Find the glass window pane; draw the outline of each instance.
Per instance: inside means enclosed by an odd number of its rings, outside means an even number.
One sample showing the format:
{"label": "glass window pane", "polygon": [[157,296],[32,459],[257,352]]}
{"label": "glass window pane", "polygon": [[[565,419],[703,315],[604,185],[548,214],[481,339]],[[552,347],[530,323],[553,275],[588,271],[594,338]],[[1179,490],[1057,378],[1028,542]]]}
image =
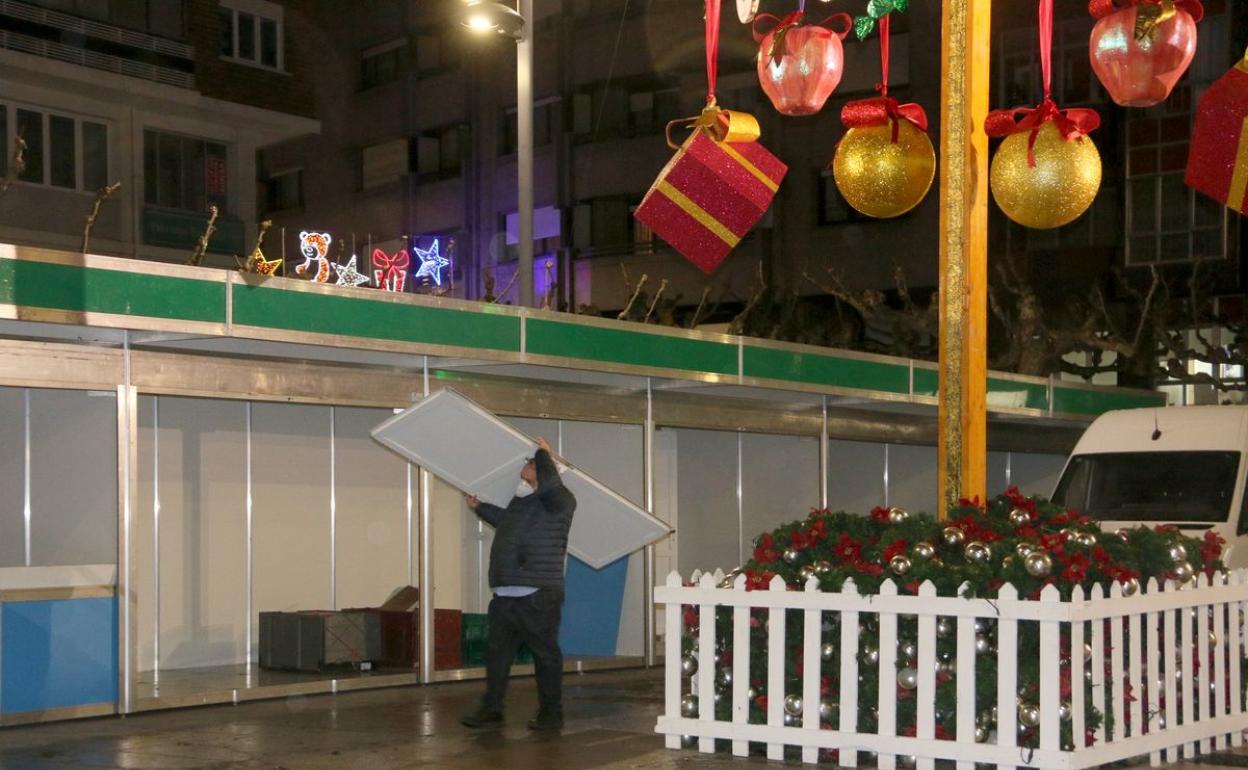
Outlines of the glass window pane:
{"label": "glass window pane", "polygon": [[50,183],[55,186],[73,189],[77,188],[76,171],[75,121],[70,118],[54,115],[49,117]]}
{"label": "glass window pane", "polygon": [[440,140],[440,169],[444,171],[457,170],[460,166],[458,134],[458,129],[451,128],[442,132]]}
{"label": "glass window pane", "polygon": [[4,105],[0,105],[0,177],[7,173],[9,159],[12,154],[12,149],[9,141],[8,132],[7,107]]}
{"label": "glass window pane", "polygon": [[19,178],[23,181],[43,184],[44,180],[44,152],[43,119],[42,113],[19,109],[17,113],[17,134],[25,140],[27,146],[24,154],[25,166]]}
{"label": "glass window pane", "polygon": [[195,139],[183,138],[181,142],[182,164],[181,192],[182,198],[182,207],[192,211],[201,212],[207,210],[207,204],[204,193],[205,160],[204,149],[204,142]]}
{"label": "glass window pane", "polygon": [[1193,232],[1193,258],[1223,258],[1225,255],[1223,235],[1221,228],[1209,230],[1199,230]]}
{"label": "glass window pane", "polygon": [[107,129],[101,124],[83,121],[82,125],[83,167],[83,185],[85,190],[96,190],[109,184]]}
{"label": "glass window pane", "polygon": [[1195,228],[1222,227],[1226,209],[1216,201],[1203,194],[1195,195]]}
{"label": "glass window pane", "polygon": [[268,19],[261,19],[260,26],[260,61],[263,65],[276,68],[278,64],[278,37],[276,21]]}
{"label": "glass window pane", "polygon": [[1189,233],[1180,233],[1163,235],[1161,239],[1161,253],[1160,257],[1162,261],[1186,260],[1192,258]]}
{"label": "glass window pane", "polygon": [[153,131],[145,130],[144,135],[144,200],[147,205],[159,205],[159,155],[158,148],[159,142],[158,135]]}
{"label": "glass window pane", "polygon": [[1189,230],[1191,226],[1191,191],[1185,184],[1183,174],[1169,174],[1161,178],[1162,203],[1161,210],[1163,232],[1179,232]]}
{"label": "glass window pane", "polygon": [[185,37],[185,26],[183,2],[179,1],[158,0],[148,3],[149,7],[148,28],[151,33],[165,37],[181,39]]}
{"label": "glass window pane", "polygon": [[1132,237],[1129,242],[1128,264],[1148,264],[1157,261],[1157,239],[1153,236],[1145,236],[1143,237]]}
{"label": "glass window pane", "polygon": [[220,8],[218,14],[219,19],[220,37],[219,49],[220,55],[228,57],[234,56],[234,12],[225,8]]}
{"label": "glass window pane", "polygon": [[227,154],[225,145],[209,142],[204,144],[203,190],[207,200],[204,205],[216,205],[224,212],[227,206],[228,186],[228,175]]}
{"label": "glass window pane", "polygon": [[1131,217],[1131,233],[1136,234],[1147,234],[1156,232],[1157,227],[1156,205],[1157,201],[1156,180],[1153,176],[1131,180],[1129,190],[1130,194],[1129,209]]}
{"label": "glass window pane", "polygon": [[178,137],[165,134],[158,134],[158,159],[157,204],[165,207],[182,208],[182,201],[180,181],[182,173],[181,142]]}
{"label": "glass window pane", "polygon": [[256,57],[256,21],[253,15],[239,12],[237,16],[238,32],[238,43],[237,58],[254,61]]}
{"label": "glass window pane", "polygon": [[147,0],[112,0],[112,23],[129,28],[142,30],[147,28]]}

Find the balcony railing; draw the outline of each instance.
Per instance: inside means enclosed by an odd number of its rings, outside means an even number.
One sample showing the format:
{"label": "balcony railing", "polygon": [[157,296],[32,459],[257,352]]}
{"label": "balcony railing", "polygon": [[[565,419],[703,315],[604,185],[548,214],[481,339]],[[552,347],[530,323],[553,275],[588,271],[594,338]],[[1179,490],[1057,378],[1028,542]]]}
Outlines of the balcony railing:
{"label": "balcony railing", "polygon": [[160,37],[43,8],[14,0],[0,0],[0,14],[23,20],[31,23],[75,33],[94,38],[118,43],[132,47],[189,60],[193,60],[193,47],[185,43]]}
{"label": "balcony railing", "polygon": [[182,88],[194,88],[194,74],[148,64],[108,54],[104,54],[12,32],[0,31],[0,47],[51,59]]}

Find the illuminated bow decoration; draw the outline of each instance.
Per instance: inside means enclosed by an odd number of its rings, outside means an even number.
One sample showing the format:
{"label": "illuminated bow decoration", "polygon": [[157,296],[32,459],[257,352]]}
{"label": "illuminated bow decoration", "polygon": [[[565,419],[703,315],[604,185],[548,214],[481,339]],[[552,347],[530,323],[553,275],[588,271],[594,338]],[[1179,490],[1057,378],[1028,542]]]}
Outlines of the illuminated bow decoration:
{"label": "illuminated bow decoration", "polygon": [[1100,115],[1092,109],[1077,108],[1062,110],[1049,98],[1034,108],[1019,108],[995,110],[989,113],[985,121],[985,133],[993,139],[1029,131],[1028,144],[1028,166],[1034,168],[1036,164],[1034,146],[1040,127],[1046,122],[1052,121],[1059,131],[1063,139],[1069,141],[1084,136],[1100,126]]}
{"label": "illuminated bow decoration", "polygon": [[899,136],[899,122],[903,120],[912,124],[925,133],[928,127],[928,120],[924,109],[916,103],[899,104],[895,98],[885,96],[871,98],[849,102],[842,109],[841,118],[844,125],[848,128],[879,126],[892,122],[892,142],[897,143]]}
{"label": "illuminated bow decoration", "polygon": [[1194,22],[1200,22],[1205,14],[1201,0],[1089,0],[1089,12],[1095,19],[1100,19],[1118,11],[1131,7],[1138,7],[1134,34],[1136,41],[1143,41],[1154,37],[1160,25],[1174,16],[1179,9],[1189,14]]}
{"label": "illuminated bow decoration", "polygon": [[[773,34],[772,40],[766,55],[771,64],[778,64],[787,53],[787,35],[789,31],[801,25],[805,14],[799,9],[782,18],[769,14],[757,15],[752,26],[753,36],[756,42],[762,42],[768,34]],[[843,40],[853,28],[853,20],[846,12],[832,15],[815,25],[827,28]],[[835,29],[832,25],[838,23],[842,24],[844,29]],[[760,29],[760,23],[771,24],[767,29]]]}
{"label": "illuminated bow decoration", "polygon": [[704,131],[718,142],[731,142],[735,143],[757,141],[762,133],[756,118],[748,113],[721,109],[712,98],[699,116],[675,120],[668,123],[665,132],[668,145],[673,149],[679,149],[680,145],[673,140],[673,130],[680,127],[687,127],[697,131]]}
{"label": "illuminated bow decoration", "polygon": [[406,249],[397,252],[392,256],[380,249],[374,249],[371,260],[374,268],[375,283],[378,287],[394,292],[401,292],[404,288],[407,270],[410,264],[410,256]]}

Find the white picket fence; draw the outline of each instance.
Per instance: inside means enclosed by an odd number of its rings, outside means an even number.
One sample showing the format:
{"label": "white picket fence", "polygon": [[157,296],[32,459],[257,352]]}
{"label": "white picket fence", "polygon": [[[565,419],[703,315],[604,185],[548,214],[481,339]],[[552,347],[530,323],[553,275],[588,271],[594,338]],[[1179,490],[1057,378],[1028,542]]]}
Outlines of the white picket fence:
{"label": "white picket fence", "polygon": [[[802,762],[815,763],[832,756],[820,750],[838,750],[834,763],[856,768],[860,752],[876,753],[880,770],[914,762],[918,770],[933,770],[935,759],[956,760],[958,770],[974,770],[974,763],[991,763],[1008,770],[1019,766],[1078,770],[1148,753],[1154,766],[1241,744],[1248,719],[1243,707],[1243,624],[1248,594],[1248,570],[1178,586],[1149,581],[1140,593],[1126,598],[1117,582],[1106,593],[1098,584],[1086,598],[1079,587],[1067,602],[1049,585],[1037,601],[1020,600],[1014,587],[1006,583],[993,600],[938,596],[934,584],[925,581],[917,595],[899,595],[896,584],[886,580],[879,595],[859,595],[851,580],[838,592],[820,592],[813,576],[802,591],[790,591],[777,576],[766,590],[745,591],[745,575],[737,576],[731,588],[720,588],[722,573],[695,575],[688,587],[674,571],[655,592],[656,603],[665,605],[665,703],[656,727],[673,750],[695,742],[702,753],[715,752],[717,740],[730,741],[733,755],[748,756],[750,742],[765,744],[768,759],[784,759],[786,747],[800,747]],[[1018,639],[1021,624],[1039,624],[1038,748],[1019,746]],[[860,623],[871,616],[879,631],[878,733],[858,733]],[[913,737],[897,734],[898,619],[917,617],[915,661],[917,720]],[[955,739],[936,740],[937,621],[956,638],[955,665],[945,664],[957,687]],[[766,724],[749,723],[751,610],[766,610]],[[976,703],[977,618],[996,625],[997,695],[992,703]],[[786,612],[803,612],[801,690],[785,692]],[[830,697],[840,711],[836,729],[820,729],[821,676],[834,668],[840,689]],[[682,674],[683,606],[697,611],[696,673]],[[730,665],[717,666],[716,608],[732,608]],[[1085,692],[1097,710],[1115,715],[1111,730],[1102,721],[1091,746],[1085,746]],[[839,614],[839,660],[822,661],[824,623]],[[977,715],[996,706],[996,733],[976,741]],[[715,719],[716,676],[731,704],[731,720]],[[1065,704],[1060,694],[1062,655],[1070,656],[1071,694]],[[805,708],[785,726],[786,695],[799,695]],[[1061,745],[1062,719],[1069,720],[1074,744]],[[1091,644],[1090,672],[1085,665],[1085,640]]]}

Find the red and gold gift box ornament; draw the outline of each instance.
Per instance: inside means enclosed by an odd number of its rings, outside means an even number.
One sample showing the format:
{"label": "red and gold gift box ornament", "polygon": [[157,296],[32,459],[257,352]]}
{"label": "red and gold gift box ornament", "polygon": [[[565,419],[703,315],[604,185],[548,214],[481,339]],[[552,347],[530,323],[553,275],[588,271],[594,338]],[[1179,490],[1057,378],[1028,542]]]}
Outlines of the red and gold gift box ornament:
{"label": "red and gold gift box ornament", "polygon": [[1198,102],[1188,159],[1186,184],[1242,214],[1248,214],[1248,51],[1243,59],[1208,88]]}
{"label": "red and gold gift box ornament", "polygon": [[1087,211],[1099,191],[1102,175],[1100,155],[1088,134],[1100,126],[1099,114],[1089,109],[1060,109],[1051,98],[1051,65],[1053,18],[1053,0],[1039,0],[1039,30],[1044,99],[1037,107],[994,110],[987,116],[984,128],[990,138],[1005,138],[993,157],[990,169],[990,186],[994,200],[1010,219],[1026,227],[1037,229],[1051,229],[1070,223]]}
{"label": "red and gold gift box ornament", "polygon": [[1089,13],[1098,20],[1091,34],[1089,48],[1091,64],[1096,76],[1117,104],[1129,107],[1151,107],[1164,101],[1192,62],[1197,46],[1196,24],[1202,19],[1204,11],[1200,0],[1090,0]]}
{"label": "red and gold gift box ornament", "polygon": [[831,166],[837,187],[848,204],[865,215],[877,218],[897,217],[911,210],[925,198],[934,179],[935,151],[927,134],[928,122],[924,109],[916,103],[900,104],[888,94],[890,47],[890,15],[884,14],[879,20],[882,81],[877,87],[879,97],[848,102],[842,109],[842,122],[849,129],[837,146]]}
{"label": "red and gold gift box ornament", "polygon": [[[659,174],[634,213],[634,217],[706,273],[711,274],[769,208],[788,167],[758,143],[760,131],[757,119],[746,113],[721,109],[715,100],[721,0],[706,0],[706,29],[708,92],[707,105],[699,116],[671,122],[667,127],[667,144],[677,151]],[[693,127],[690,135],[680,145],[674,141],[672,131],[681,126]]]}

